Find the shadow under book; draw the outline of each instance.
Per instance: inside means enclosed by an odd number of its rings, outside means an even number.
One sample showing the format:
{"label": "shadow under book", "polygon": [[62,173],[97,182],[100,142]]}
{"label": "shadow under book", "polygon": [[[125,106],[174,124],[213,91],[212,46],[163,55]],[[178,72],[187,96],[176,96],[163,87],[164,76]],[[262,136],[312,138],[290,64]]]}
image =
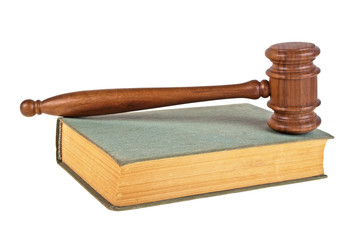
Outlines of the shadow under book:
{"label": "shadow under book", "polygon": [[57,125],[57,161],[66,170],[104,205],[113,210],[122,210],[226,193],[235,192],[283,184],[324,178],[323,155],[325,144],[332,136],[318,129],[309,133],[297,135],[279,133],[272,130],[265,124],[271,112],[249,104],[228,105],[139,112],[81,118],[59,118]]}

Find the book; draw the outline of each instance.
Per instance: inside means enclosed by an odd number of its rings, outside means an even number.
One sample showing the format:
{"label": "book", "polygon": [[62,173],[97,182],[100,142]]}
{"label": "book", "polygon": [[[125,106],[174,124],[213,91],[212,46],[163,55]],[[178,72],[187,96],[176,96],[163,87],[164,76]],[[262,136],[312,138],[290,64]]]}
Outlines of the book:
{"label": "book", "polygon": [[267,119],[271,116],[271,112],[250,104],[236,104],[230,105],[146,111],[78,118],[57,118],[57,162],[105,206],[112,210],[123,210],[222,194],[303,181],[325,178],[323,166],[323,153],[326,141],[334,136],[317,129],[309,133],[296,135],[279,133],[267,127]]}

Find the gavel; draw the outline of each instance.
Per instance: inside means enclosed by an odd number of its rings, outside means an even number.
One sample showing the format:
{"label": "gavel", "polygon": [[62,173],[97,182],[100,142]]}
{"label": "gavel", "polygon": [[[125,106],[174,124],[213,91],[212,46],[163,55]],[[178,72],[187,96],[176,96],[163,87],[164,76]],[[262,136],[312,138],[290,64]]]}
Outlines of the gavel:
{"label": "gavel", "polygon": [[321,70],[313,64],[313,60],[319,55],[320,49],[312,43],[300,42],[288,42],[273,45],[266,50],[264,55],[272,61],[272,66],[266,71],[269,81],[265,80],[259,81],[253,80],[240,84],[216,86],[194,87],[159,88],[114,89],[73,92],[55,96],[42,101],[25,100],[21,104],[20,109],[23,115],[28,117],[43,113],[67,117],[78,117],[110,114],[168,106],[189,103],[213,100],[236,98],[243,98],[256,99],[271,96],[267,104],[274,112],[267,122],[270,127],[279,132],[297,134],[310,132],[320,125],[321,119],[313,110],[320,105],[320,101],[317,97],[317,75]]}

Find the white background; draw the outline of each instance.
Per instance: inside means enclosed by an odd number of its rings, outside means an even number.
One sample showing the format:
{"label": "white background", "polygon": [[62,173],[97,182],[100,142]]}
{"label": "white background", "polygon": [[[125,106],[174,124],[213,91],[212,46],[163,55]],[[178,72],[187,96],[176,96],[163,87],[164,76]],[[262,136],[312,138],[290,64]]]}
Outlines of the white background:
{"label": "white background", "polygon": [[[0,1],[0,62],[1,98],[0,235],[1,239],[223,239],[356,239],[355,120],[355,72],[356,43],[355,30],[356,16],[353,1],[304,1],[194,1],[133,1],[17,1]],[[19,105],[25,98],[40,99],[67,92],[90,89],[145,87],[197,86],[241,83],[249,79],[266,79],[265,70],[272,65],[263,53],[272,44],[286,41],[311,41],[321,48],[321,54],[314,63],[321,68],[318,93],[323,104],[316,110],[322,119],[321,129],[332,134],[337,138],[328,142],[325,151],[325,171],[329,178],[322,180],[202,199],[122,212],[108,211],[55,163],[55,129],[56,117],[46,115],[26,118],[20,114]],[[248,102],[266,108],[266,99],[252,100],[236,99],[183,106],[211,105]]]}

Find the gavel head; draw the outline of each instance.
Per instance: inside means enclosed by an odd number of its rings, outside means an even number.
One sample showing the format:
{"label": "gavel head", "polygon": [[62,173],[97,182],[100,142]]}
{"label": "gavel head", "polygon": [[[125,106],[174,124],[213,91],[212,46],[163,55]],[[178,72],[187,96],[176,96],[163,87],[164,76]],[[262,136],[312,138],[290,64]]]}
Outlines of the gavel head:
{"label": "gavel head", "polygon": [[321,70],[313,64],[313,60],[319,55],[320,49],[312,43],[296,42],[291,42],[287,43],[282,43],[273,45],[266,50],[265,54],[273,63],[272,67],[268,69],[266,73],[270,78],[269,82],[270,86],[270,99],[267,105],[275,112],[268,121],[268,125],[273,129],[280,132],[291,133],[304,133],[312,131],[320,125],[321,121],[320,117],[314,112],[315,108],[320,105],[320,101],[317,97],[317,75]]}

